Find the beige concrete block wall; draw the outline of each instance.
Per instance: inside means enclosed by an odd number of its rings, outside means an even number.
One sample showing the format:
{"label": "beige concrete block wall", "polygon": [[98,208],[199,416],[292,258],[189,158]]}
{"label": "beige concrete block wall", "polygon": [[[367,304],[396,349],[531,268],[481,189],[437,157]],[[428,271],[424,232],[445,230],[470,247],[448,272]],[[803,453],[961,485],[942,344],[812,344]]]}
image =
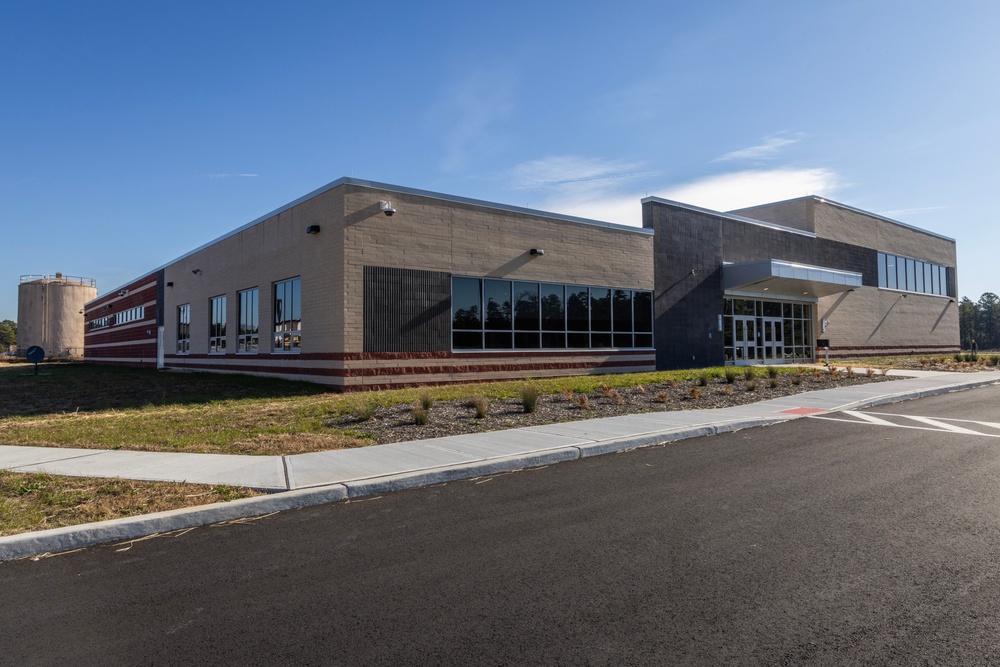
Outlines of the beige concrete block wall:
{"label": "beige concrete block wall", "polygon": [[[374,190],[365,186],[344,185],[346,218],[344,265],[346,352],[362,352],[363,269],[364,265],[411,268],[465,275],[585,284],[649,290],[653,289],[653,237],[647,233],[572,222],[536,215],[481,207],[416,195]],[[395,216],[387,217],[379,210],[379,200],[390,200],[396,209]],[[545,250],[545,256],[534,257],[529,254],[531,247]]]}
{"label": "beige concrete block wall", "polygon": [[[259,296],[260,353],[271,352],[273,283],[300,276],[302,291],[302,353],[325,352],[338,348],[343,339],[343,199],[341,190],[333,189],[225,238],[166,267],[164,281],[173,284],[164,289],[164,350],[169,355],[176,351],[177,307],[188,302],[191,306],[191,354],[208,354],[209,320],[209,298],[223,294],[227,295],[227,351],[234,352],[237,346],[239,311],[238,291],[257,287]],[[311,225],[320,225],[321,231],[313,236],[304,230]]]}
{"label": "beige concrete block wall", "polygon": [[815,222],[816,232],[820,237],[875,249],[880,251],[932,262],[949,267],[957,267],[955,243],[928,232],[898,224],[827,202],[817,201],[815,208]]}
{"label": "beige concrete block wall", "polygon": [[929,346],[957,347],[959,338],[958,308],[956,303],[945,297],[906,293],[863,286],[853,291],[821,298],[816,309],[818,321],[829,320],[827,331],[823,334],[817,321],[816,338],[830,338],[832,348],[911,348],[915,350]]}

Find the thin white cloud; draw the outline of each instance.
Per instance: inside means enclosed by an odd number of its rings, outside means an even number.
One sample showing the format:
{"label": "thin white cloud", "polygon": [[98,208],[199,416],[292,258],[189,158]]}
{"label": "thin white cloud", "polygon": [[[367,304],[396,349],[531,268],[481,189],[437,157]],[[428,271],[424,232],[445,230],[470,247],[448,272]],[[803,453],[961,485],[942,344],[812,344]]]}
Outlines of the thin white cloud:
{"label": "thin white cloud", "polygon": [[589,187],[600,181],[616,181],[633,178],[650,173],[638,171],[642,164],[616,160],[607,160],[577,156],[551,156],[542,159],[526,162],[516,166],[512,171],[513,187],[517,189],[551,188],[562,189],[584,183]]}
{"label": "thin white cloud", "polygon": [[476,71],[448,89],[428,112],[429,121],[440,128],[444,145],[444,155],[442,166],[445,170],[453,171],[467,167],[478,153],[491,153],[506,143],[497,126],[510,116],[515,106],[515,79],[507,69],[489,71]]}
{"label": "thin white cloud", "polygon": [[809,195],[828,196],[841,187],[841,181],[835,172],[822,168],[802,169],[783,168],[767,170],[748,170],[715,175],[689,183],[666,188],[655,195],[661,197],[720,211],[725,211]]}
{"label": "thin white cloud", "polygon": [[924,207],[912,208],[898,209],[886,211],[882,211],[877,214],[891,218],[895,218],[917,214],[930,211],[944,210],[948,207],[941,206],[932,206],[930,207]]}
{"label": "thin white cloud", "polygon": [[656,196],[718,211],[726,211],[813,194],[829,196],[841,186],[841,181],[835,172],[823,168],[803,169],[784,168],[767,170],[747,170],[716,175],[681,184],[660,187],[644,192],[619,187],[578,189],[570,192],[563,189],[546,197],[537,208],[582,217],[641,227],[641,199],[648,195]]}
{"label": "thin white cloud", "polygon": [[764,138],[759,144],[727,153],[719,157],[714,161],[733,161],[764,160],[773,159],[780,150],[798,142],[803,135],[799,134],[790,136],[774,135]]}

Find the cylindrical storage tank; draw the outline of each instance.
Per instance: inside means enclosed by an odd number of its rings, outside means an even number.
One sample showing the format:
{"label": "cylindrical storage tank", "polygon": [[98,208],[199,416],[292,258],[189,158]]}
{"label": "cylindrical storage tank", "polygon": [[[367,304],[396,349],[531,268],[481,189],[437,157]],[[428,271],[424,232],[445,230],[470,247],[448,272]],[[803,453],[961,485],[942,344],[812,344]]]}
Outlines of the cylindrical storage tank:
{"label": "cylindrical storage tank", "polygon": [[69,276],[57,273],[53,276],[37,275],[21,275],[18,294],[18,311],[17,354],[23,357],[30,346],[41,346],[49,358],[83,357],[85,324],[82,313],[85,304],[97,297],[96,280],[89,278]]}

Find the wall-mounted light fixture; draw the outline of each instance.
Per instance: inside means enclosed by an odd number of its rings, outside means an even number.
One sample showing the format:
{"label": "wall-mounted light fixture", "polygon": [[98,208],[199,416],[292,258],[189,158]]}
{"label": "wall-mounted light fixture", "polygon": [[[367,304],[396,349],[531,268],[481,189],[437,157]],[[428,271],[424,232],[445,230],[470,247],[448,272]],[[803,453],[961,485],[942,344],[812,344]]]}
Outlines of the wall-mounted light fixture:
{"label": "wall-mounted light fixture", "polygon": [[952,298],[953,299],[949,299],[949,303],[955,303],[956,301],[956,300]]}
{"label": "wall-mounted light fixture", "polygon": [[534,248],[530,249],[529,254],[533,256],[543,256],[545,253],[543,249]]}
{"label": "wall-mounted light fixture", "polygon": [[195,275],[199,275],[202,273],[201,269],[195,269],[191,272]]}
{"label": "wall-mounted light fixture", "polygon": [[384,200],[380,200],[379,203],[380,210],[388,217],[391,217],[396,211],[391,202]]}
{"label": "wall-mounted light fixture", "polygon": [[121,297],[122,297],[128,294],[128,290],[126,289],[124,289],[119,291],[118,296]]}
{"label": "wall-mounted light fixture", "polygon": [[310,225],[306,227],[306,233],[312,235],[318,234],[320,231],[320,225]]}

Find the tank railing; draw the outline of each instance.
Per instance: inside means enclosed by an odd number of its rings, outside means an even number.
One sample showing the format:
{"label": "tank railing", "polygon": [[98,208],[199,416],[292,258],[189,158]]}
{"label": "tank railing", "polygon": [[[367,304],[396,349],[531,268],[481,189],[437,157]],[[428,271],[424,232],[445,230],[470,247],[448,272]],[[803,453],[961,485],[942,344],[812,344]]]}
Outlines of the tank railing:
{"label": "tank railing", "polygon": [[57,280],[66,283],[81,284],[87,286],[96,287],[96,280],[92,278],[81,277],[77,276],[69,276],[61,274],[51,275],[30,274],[30,275],[20,275],[20,283],[25,283],[46,280]]}

